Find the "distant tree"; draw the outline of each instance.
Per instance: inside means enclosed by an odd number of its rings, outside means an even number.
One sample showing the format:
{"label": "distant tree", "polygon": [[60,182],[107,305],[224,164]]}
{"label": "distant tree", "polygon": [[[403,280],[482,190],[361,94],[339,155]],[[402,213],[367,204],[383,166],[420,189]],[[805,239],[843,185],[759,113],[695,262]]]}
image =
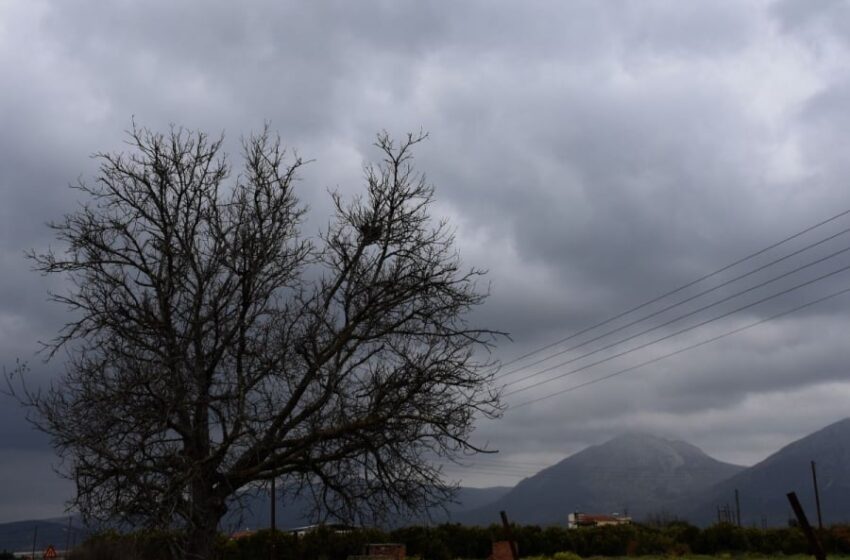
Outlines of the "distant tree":
{"label": "distant tree", "polygon": [[412,148],[425,137],[409,135],[400,144],[381,133],[376,140],[382,163],[365,167],[366,193],[349,201],[332,192],[335,214],[328,228],[313,240],[298,232],[305,211],[292,188],[304,161],[288,157],[278,138],[267,129],[243,142],[244,170],[234,178],[219,139],[175,128],[163,135],[134,126],[129,133],[130,153],[101,153],[97,181],[75,185],[87,199],[81,207],[51,226],[66,250],[30,255],[40,272],[67,276],[71,289],[52,298],[68,307],[71,319],[49,347],[51,355],[64,348],[69,356],[64,375],[47,390],[18,393],[35,412],[33,421],[50,436],[78,490],[73,505],[90,518],[159,528],[181,526],[186,529],[185,555],[197,558],[210,557],[219,521],[240,490],[275,476],[287,487],[311,494],[320,510],[346,521],[394,510],[421,510],[446,500],[453,488],[443,480],[437,459],[480,450],[469,441],[475,415],[498,416],[500,400],[491,387],[493,368],[476,357],[497,333],[468,324],[466,315],[486,297],[476,283],[482,271],[461,268],[448,224],[428,217],[434,190],[412,166]]}

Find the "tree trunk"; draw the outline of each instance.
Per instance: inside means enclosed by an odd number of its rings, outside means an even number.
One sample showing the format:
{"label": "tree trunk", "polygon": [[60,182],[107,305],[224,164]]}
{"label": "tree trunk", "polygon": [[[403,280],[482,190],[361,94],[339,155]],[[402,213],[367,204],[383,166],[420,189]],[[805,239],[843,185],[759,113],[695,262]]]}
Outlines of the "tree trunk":
{"label": "tree trunk", "polygon": [[218,497],[206,479],[200,478],[195,481],[192,488],[193,506],[190,525],[187,529],[186,544],[183,556],[188,560],[211,560],[216,557],[215,546],[218,534],[218,526],[227,509],[223,500]]}
{"label": "tree trunk", "polygon": [[210,525],[200,526],[196,526],[190,529],[187,539],[184,555],[187,560],[211,560],[215,558],[216,554],[215,546],[217,537],[217,520]]}
{"label": "tree trunk", "polygon": [[221,514],[213,514],[205,519],[198,519],[188,531],[184,556],[188,560],[213,560],[216,556],[216,542],[218,535],[218,524],[223,513]]}

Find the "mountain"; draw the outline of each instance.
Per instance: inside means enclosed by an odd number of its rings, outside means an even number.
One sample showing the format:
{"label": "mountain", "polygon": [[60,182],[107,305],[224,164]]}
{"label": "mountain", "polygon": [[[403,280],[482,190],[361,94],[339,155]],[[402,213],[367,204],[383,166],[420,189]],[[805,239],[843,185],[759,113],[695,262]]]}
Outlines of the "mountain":
{"label": "mountain", "polygon": [[[439,523],[452,520],[458,512],[477,508],[495,501],[510,491],[511,487],[496,487],[480,488],[460,487],[452,503],[445,504],[445,508],[435,508],[430,511],[430,518],[426,516],[419,518],[398,521],[407,524],[422,524],[430,522]],[[223,529],[228,532],[237,529],[253,529],[270,527],[270,502],[267,493],[258,493],[251,495],[246,495],[243,500],[244,508],[240,511],[233,511],[227,515],[222,524]],[[316,522],[310,514],[311,510],[310,504],[305,498],[296,498],[288,502],[279,499],[276,512],[276,521],[278,528],[285,529],[308,525]]]}
{"label": "mountain", "polygon": [[456,499],[456,503],[448,504],[447,508],[449,512],[457,512],[474,509],[487,505],[499,499],[511,491],[512,487],[492,487],[482,488],[460,487]]}
{"label": "mountain", "polygon": [[[35,536],[36,552],[41,553],[48,545],[52,545],[58,550],[63,550],[67,543],[81,543],[88,535],[89,531],[81,527],[81,520],[75,517],[71,526],[70,539],[68,518],[33,520],[0,523],[0,551],[31,551]],[[229,532],[244,528],[255,529],[270,527],[270,513],[269,500],[266,494],[257,493],[245,496],[244,504],[246,508],[242,512],[232,511],[222,523],[222,531]],[[442,510],[432,512],[432,522],[440,522],[448,520],[450,516],[460,510],[475,508],[494,501],[509,491],[509,487],[472,488],[460,487],[455,498],[455,503],[446,504],[447,513]],[[312,519],[308,516],[309,508],[305,499],[287,504],[279,500],[277,512],[277,525],[281,530],[312,524]],[[424,523],[426,519],[410,521],[412,523]]]}
{"label": "mountain", "polygon": [[717,461],[692,445],[644,434],[627,434],[613,439],[601,445],[590,447],[522,481],[512,490],[492,504],[459,514],[454,519],[465,523],[486,524],[498,522],[500,510],[505,510],[513,521],[523,524],[564,524],[569,513],[577,511],[589,513],[623,513],[638,519],[668,511],[670,506],[686,496],[706,489],[740,472],[743,467]]}
{"label": "mountain", "polygon": [[32,551],[34,541],[36,552],[40,555],[49,545],[53,545],[56,550],[64,550],[67,545],[83,542],[89,533],[85,529],[81,528],[79,519],[74,519],[69,531],[68,518],[57,518],[55,519],[31,520],[12,522],[0,524],[0,551]]}
{"label": "mountain", "polygon": [[850,417],[826,427],[788,445],[761,462],[693,497],[688,504],[682,503],[678,506],[684,517],[697,524],[708,524],[717,520],[717,507],[729,504],[733,510],[735,488],[739,493],[742,524],[760,526],[764,523],[773,526],[786,524],[789,519],[794,517],[786,496],[788,492],[795,491],[811,524],[816,525],[817,519],[810,461],[815,460],[824,525],[850,521]]}
{"label": "mountain", "polygon": [[[717,521],[717,507],[729,504],[734,510],[734,492],[739,492],[743,525],[785,525],[792,516],[785,493],[795,490],[813,525],[817,521],[811,477],[811,460],[816,462],[824,524],[850,523],[850,421],[849,417],[788,445],[753,467],[746,468],[717,461],[691,444],[643,434],[627,434],[588,448],[522,481],[514,488],[460,488],[455,503],[447,505],[448,513],[433,511],[432,520],[488,525],[499,522],[499,510],[505,510],[513,521],[523,524],[564,524],[570,512],[627,514],[638,520],[657,514],[669,514],[703,526]],[[0,550],[30,551],[37,526],[36,549],[41,551],[49,544],[63,549],[68,536],[68,522],[67,518],[0,523]],[[240,515],[233,513],[221,524],[224,531],[247,527],[254,529],[269,526],[269,501],[266,494],[245,495],[246,510]],[[277,525],[283,529],[310,524],[305,500],[278,504]],[[81,543],[85,533],[75,519],[71,539]]]}

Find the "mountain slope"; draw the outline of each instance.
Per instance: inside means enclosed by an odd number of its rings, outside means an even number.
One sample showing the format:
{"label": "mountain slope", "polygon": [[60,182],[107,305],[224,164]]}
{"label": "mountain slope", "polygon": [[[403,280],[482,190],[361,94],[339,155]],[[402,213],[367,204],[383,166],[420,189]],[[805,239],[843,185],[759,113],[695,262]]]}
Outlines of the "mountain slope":
{"label": "mountain slope", "polygon": [[457,503],[451,504],[446,508],[451,512],[479,508],[496,501],[511,491],[512,487],[490,487],[482,488],[460,487],[455,500]]}
{"label": "mountain slope", "polygon": [[511,519],[519,523],[564,524],[569,512],[580,511],[594,513],[626,513],[638,519],[668,510],[669,506],[685,496],[707,488],[739,472],[742,467],[716,461],[694,446],[680,441],[672,441],[644,434],[628,434],[613,439],[604,444],[588,448],[529,478],[523,480],[511,491],[493,504],[457,515],[455,519],[467,523],[486,524],[497,522],[499,510],[506,509]]}
{"label": "mountain slope", "polygon": [[51,544],[58,550],[64,550],[66,546],[84,541],[88,534],[88,530],[81,527],[78,519],[73,519],[73,524],[69,526],[68,518],[49,519],[20,521],[0,524],[0,551],[31,551],[34,544],[38,555],[47,548]]}
{"label": "mountain slope", "polygon": [[742,524],[760,526],[764,522],[770,525],[784,525],[793,515],[786,497],[787,492],[795,491],[803,506],[811,523],[817,522],[810,461],[815,460],[817,467],[817,473],[824,523],[829,524],[850,521],[850,418],[835,423],[788,445],[761,462],[701,493],[688,504],[682,503],[679,508],[687,519],[700,524],[710,523],[717,520],[717,506],[728,504],[734,508],[734,491],[739,490]]}
{"label": "mountain slope", "polygon": [[[91,531],[82,527],[79,519],[75,517],[69,534],[68,518],[19,521],[0,523],[0,551],[31,551],[33,544],[33,537],[36,536],[36,550],[38,554],[51,544],[59,551],[72,542],[81,543]],[[270,503],[267,495],[262,493],[244,495],[243,504],[246,508],[240,511],[235,509],[229,513],[221,523],[221,530],[226,533],[245,528],[252,529],[268,528],[270,523]],[[431,521],[440,522],[448,520],[452,514],[462,509],[476,508],[498,499],[511,489],[506,487],[472,488],[460,487],[455,498],[455,503],[446,504],[447,513],[441,509],[433,512]],[[286,503],[282,500],[278,501],[277,516],[277,527],[284,530],[313,523],[308,502],[303,499]],[[424,523],[430,520],[424,519],[409,520],[410,523]]]}
{"label": "mountain slope", "polygon": [[[514,488],[461,488],[456,498],[459,503],[447,505],[450,521],[479,524],[498,523],[500,510],[506,510],[513,521],[525,524],[564,524],[568,513],[575,511],[594,513],[627,513],[638,520],[656,513],[669,513],[702,526],[716,521],[716,506],[728,504],[734,508],[734,490],[739,489],[743,525],[761,525],[763,521],[771,525],[784,525],[792,515],[785,496],[788,491],[796,491],[811,521],[816,523],[810,461],[816,461],[824,524],[850,522],[850,421],[849,417],[788,445],[758,464],[747,469],[714,460],[693,445],[642,434],[623,435],[598,446],[590,447],[522,481]],[[34,531],[38,525],[37,550],[51,543],[60,548],[67,540],[67,518],[0,524],[0,550],[31,550]],[[269,521],[269,503],[266,495],[245,496],[249,508],[241,517],[233,511],[222,524],[222,530],[268,527]],[[278,503],[278,527],[286,528],[308,524],[306,501]],[[85,533],[74,522],[72,538],[80,543]],[[446,519],[439,513],[434,513],[434,522]]]}
{"label": "mountain slope", "polygon": [[[445,504],[445,509],[435,507],[430,513],[430,519],[426,516],[419,518],[395,520],[401,524],[416,524],[432,522],[438,523],[452,520],[456,512],[477,508],[493,502],[512,490],[508,487],[497,487],[479,488],[459,487],[453,502]],[[243,510],[233,510],[226,516],[221,525],[224,530],[229,532],[238,529],[255,529],[268,527],[270,523],[270,502],[267,494],[259,493],[243,497]],[[289,501],[279,500],[277,505],[276,520],[278,528],[285,529],[308,525],[315,522],[315,518],[311,515],[311,503],[302,496]]]}

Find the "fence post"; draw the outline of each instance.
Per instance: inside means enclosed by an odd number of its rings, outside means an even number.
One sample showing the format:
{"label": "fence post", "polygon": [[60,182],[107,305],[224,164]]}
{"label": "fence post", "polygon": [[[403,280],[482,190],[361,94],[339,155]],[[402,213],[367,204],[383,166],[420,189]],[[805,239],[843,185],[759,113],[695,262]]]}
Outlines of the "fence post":
{"label": "fence post", "polygon": [[795,492],[789,492],[787,496],[795,515],[809,542],[813,554],[817,560],[826,560],[826,555],[821,544],[814,531],[810,525]]}
{"label": "fence post", "polygon": [[513,560],[519,560],[519,555],[516,541],[514,539],[512,531],[506,512],[503,509],[500,514],[503,526],[505,530],[509,543]]}

